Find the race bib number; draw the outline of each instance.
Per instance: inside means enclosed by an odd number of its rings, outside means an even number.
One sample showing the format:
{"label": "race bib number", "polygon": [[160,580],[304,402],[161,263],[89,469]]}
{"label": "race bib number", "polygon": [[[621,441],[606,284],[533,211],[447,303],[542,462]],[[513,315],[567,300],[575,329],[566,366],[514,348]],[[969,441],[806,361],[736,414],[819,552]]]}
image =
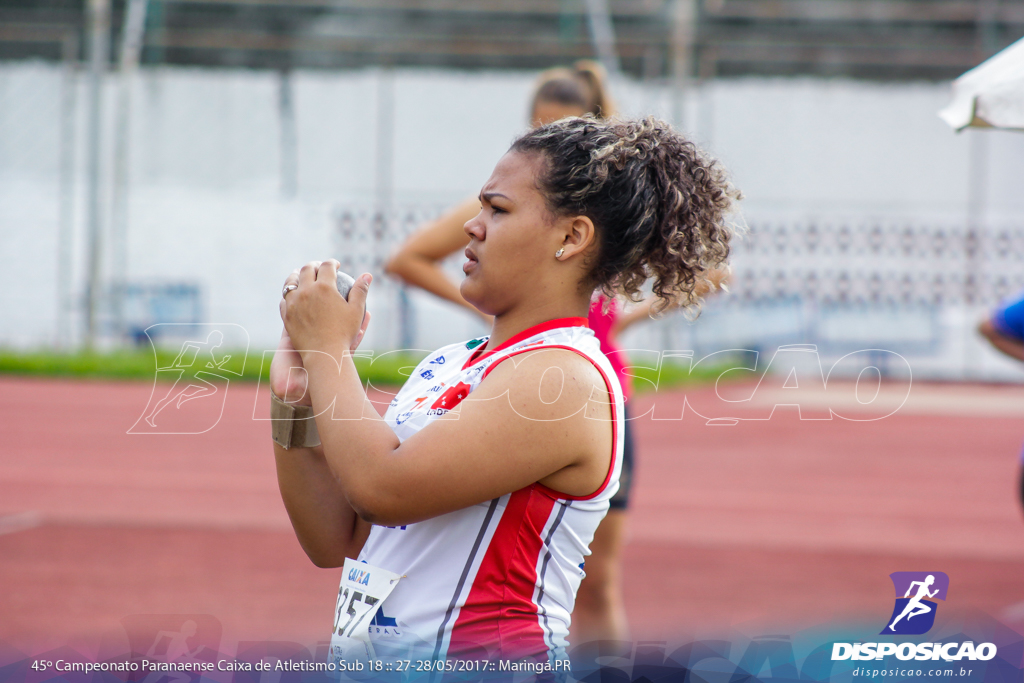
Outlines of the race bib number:
{"label": "race bib number", "polygon": [[333,661],[376,658],[369,634],[369,626],[384,600],[388,597],[402,577],[395,573],[346,557],[336,606],[330,653]]}

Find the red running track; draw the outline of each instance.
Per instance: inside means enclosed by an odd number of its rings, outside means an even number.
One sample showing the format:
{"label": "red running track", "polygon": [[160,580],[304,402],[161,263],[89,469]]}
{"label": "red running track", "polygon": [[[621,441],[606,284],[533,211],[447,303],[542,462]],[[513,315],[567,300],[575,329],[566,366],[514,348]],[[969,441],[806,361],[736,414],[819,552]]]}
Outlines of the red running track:
{"label": "red running track", "polygon": [[[952,582],[942,617],[979,609],[1019,629],[1024,626],[1024,523],[1016,499],[1017,461],[1024,430],[1016,387],[915,387],[906,408],[885,419],[868,422],[799,420],[794,412],[777,410],[770,420],[742,421],[734,426],[708,426],[689,411],[681,421],[636,419],[639,460],[625,578],[628,612],[635,639],[680,638],[734,628],[775,633],[822,624],[859,621],[879,630],[894,604],[889,572],[912,570],[945,571]],[[198,399],[158,414],[155,427],[130,435],[154,391],[148,384],[2,378],[0,390],[0,640],[30,653],[66,645],[90,653],[124,639],[123,618],[140,614],[210,614],[223,626],[223,641],[284,640],[313,644],[327,636],[340,570],[317,570],[304,556],[292,534],[277,490],[267,422],[258,422],[268,398],[252,384],[234,384],[217,398]],[[657,396],[658,415],[681,414],[684,396],[677,393]],[[637,397],[634,414],[644,414],[655,398]],[[203,434],[156,434],[144,432],[207,429]],[[765,416],[754,406],[737,411],[737,416]]]}

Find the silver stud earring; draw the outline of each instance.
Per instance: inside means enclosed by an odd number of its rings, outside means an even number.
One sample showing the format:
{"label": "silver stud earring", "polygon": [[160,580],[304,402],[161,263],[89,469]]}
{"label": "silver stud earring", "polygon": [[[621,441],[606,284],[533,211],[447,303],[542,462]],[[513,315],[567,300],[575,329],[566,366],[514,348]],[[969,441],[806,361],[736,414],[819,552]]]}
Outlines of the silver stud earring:
{"label": "silver stud earring", "polygon": [[563,255],[564,251],[564,248],[561,248],[556,252],[555,257],[555,258],[559,258]]}

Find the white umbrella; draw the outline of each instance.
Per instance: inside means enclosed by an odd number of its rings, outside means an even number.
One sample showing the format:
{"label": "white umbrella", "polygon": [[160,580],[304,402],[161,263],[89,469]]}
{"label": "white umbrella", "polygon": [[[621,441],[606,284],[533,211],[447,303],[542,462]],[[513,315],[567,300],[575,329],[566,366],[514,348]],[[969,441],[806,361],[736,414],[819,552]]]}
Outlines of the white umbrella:
{"label": "white umbrella", "polygon": [[970,126],[1024,130],[1024,39],[1021,39],[960,77],[953,82],[953,101],[939,113],[940,117],[958,131]]}

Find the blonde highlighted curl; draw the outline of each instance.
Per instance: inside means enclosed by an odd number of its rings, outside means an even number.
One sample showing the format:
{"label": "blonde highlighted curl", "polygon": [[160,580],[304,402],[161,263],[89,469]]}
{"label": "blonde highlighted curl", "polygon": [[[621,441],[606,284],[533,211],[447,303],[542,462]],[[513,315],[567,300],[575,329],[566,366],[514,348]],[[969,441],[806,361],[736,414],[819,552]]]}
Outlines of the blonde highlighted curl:
{"label": "blonde highlighted curl", "polygon": [[598,230],[600,246],[587,283],[611,297],[618,293],[639,302],[645,282],[653,278],[652,292],[659,300],[653,308],[656,313],[673,304],[697,306],[694,290],[709,272],[726,264],[732,233],[726,218],[741,194],[731,185],[721,164],[709,158],[665,122],[651,117],[641,120],[599,120],[589,116],[568,118],[534,129],[515,140],[510,151],[543,154],[546,164],[538,184],[553,214],[589,216]]}

